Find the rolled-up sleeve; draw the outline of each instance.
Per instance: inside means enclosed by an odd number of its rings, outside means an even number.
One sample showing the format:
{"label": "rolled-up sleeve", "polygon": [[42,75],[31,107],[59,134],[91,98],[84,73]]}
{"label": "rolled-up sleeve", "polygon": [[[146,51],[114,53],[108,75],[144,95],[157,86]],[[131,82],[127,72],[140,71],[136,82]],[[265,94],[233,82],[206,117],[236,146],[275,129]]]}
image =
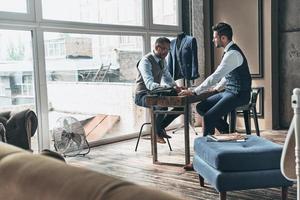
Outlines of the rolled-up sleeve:
{"label": "rolled-up sleeve", "polygon": [[[233,70],[238,67],[243,63],[243,58],[241,54],[237,51],[235,50],[231,50],[225,54],[220,64],[217,68],[213,74],[212,74],[207,78],[206,78],[204,82],[196,88],[195,89],[196,94],[200,94],[200,93],[209,89],[214,86],[224,77]],[[221,83],[221,85],[227,82],[223,80]]]}
{"label": "rolled-up sleeve", "polygon": [[[162,84],[163,84],[169,87],[175,86],[176,84],[170,73],[168,69],[168,67],[164,67],[163,72],[162,80]],[[165,66],[167,66],[166,64],[165,62]]]}

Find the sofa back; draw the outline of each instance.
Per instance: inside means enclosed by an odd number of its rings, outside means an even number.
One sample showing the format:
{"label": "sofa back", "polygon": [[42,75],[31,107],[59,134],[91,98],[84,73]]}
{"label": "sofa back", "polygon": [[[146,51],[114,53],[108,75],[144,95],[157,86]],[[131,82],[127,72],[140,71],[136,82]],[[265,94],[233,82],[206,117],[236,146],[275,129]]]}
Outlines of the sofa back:
{"label": "sofa back", "polygon": [[175,200],[177,198],[156,190],[146,188],[123,180],[86,169],[68,165],[61,161],[48,157],[39,155],[35,155],[21,149],[5,143],[0,143],[0,199],[11,200],[97,200],[136,200],[140,199],[147,200],[153,199],[162,200]]}

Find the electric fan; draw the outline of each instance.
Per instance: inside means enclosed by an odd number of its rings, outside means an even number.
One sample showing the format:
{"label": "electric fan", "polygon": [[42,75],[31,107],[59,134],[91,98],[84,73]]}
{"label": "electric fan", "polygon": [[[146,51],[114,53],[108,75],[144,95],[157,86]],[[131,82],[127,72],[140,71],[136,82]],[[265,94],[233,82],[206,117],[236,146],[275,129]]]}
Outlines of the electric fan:
{"label": "electric fan", "polygon": [[56,125],[56,126],[53,131],[53,136],[54,146],[55,150],[64,156],[68,156],[85,155],[89,153],[90,152],[90,148],[88,142],[87,142],[84,129],[82,125],[78,120],[73,117],[68,116],[70,117],[62,117],[57,120]]}

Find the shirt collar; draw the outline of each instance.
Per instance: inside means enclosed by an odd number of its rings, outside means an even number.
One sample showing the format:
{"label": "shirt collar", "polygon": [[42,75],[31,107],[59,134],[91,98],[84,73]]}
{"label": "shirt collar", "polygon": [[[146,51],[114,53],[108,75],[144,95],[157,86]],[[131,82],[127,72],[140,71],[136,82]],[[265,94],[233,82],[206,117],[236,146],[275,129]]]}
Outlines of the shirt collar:
{"label": "shirt collar", "polygon": [[228,50],[234,43],[233,41],[232,41],[228,43],[224,49],[225,54]]}
{"label": "shirt collar", "polygon": [[152,53],[152,54],[156,62],[159,63],[160,60],[165,60],[163,59],[162,59],[156,56],[153,50]]}

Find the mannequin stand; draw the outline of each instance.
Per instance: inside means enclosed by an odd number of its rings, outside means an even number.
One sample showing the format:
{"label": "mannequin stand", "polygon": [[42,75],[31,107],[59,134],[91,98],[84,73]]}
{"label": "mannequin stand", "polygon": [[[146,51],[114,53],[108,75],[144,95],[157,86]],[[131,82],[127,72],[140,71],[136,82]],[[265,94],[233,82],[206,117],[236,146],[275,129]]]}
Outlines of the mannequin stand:
{"label": "mannequin stand", "polygon": [[[183,86],[187,87],[188,89],[191,85],[191,84],[189,80],[183,79]],[[191,120],[189,123],[189,127],[192,129],[196,136],[197,134],[198,136],[197,130],[196,132],[195,127],[191,124]],[[171,132],[174,134],[178,131],[184,127],[184,124],[181,125]],[[189,119],[193,119],[191,117],[191,115]],[[191,106],[189,109],[191,110]],[[192,113],[191,111],[190,113]]]}

